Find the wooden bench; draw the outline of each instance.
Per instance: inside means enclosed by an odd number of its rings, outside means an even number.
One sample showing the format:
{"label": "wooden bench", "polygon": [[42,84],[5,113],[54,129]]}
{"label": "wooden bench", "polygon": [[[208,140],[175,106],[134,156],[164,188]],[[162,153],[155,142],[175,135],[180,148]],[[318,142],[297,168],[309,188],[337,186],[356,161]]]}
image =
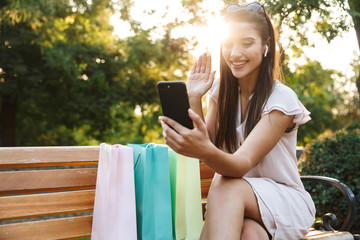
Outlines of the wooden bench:
{"label": "wooden bench", "polygon": [[[14,148],[0,148],[0,239],[4,240],[9,239],[71,239],[91,236],[92,213],[94,201],[99,151],[99,147],[16,147]],[[214,172],[201,162],[201,188],[204,206]],[[311,231],[306,239],[353,239],[350,233],[337,233],[318,231]],[[328,238],[335,235],[342,236],[338,238]]]}

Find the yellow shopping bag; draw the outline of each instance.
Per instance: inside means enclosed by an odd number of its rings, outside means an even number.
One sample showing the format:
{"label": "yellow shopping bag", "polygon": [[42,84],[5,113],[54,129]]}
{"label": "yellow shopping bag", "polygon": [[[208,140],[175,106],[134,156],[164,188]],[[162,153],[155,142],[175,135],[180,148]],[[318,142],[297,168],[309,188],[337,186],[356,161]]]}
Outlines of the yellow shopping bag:
{"label": "yellow shopping bag", "polygon": [[178,154],[177,155],[177,171],[176,194],[175,226],[176,240],[199,240],[203,225],[202,212],[201,187],[200,182],[200,172],[198,159],[191,158]]}

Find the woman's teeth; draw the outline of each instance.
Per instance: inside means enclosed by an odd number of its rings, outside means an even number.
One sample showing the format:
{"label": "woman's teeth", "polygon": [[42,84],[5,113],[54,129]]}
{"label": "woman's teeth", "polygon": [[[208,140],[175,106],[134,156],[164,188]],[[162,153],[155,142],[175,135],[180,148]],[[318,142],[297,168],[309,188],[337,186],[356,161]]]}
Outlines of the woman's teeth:
{"label": "woman's teeth", "polygon": [[242,62],[232,62],[233,65],[238,66],[243,65],[247,62],[244,61]]}

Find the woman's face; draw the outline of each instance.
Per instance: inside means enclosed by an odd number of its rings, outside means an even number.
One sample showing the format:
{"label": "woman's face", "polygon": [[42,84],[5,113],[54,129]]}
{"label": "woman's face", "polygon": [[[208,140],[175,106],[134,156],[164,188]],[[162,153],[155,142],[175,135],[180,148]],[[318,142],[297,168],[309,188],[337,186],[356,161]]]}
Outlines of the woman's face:
{"label": "woman's face", "polygon": [[226,37],[222,44],[222,53],[225,60],[227,64],[236,78],[239,79],[250,77],[256,79],[258,75],[260,67],[261,62],[265,51],[265,45],[262,45],[261,37],[254,25],[255,24],[244,22],[229,23],[229,33]]}

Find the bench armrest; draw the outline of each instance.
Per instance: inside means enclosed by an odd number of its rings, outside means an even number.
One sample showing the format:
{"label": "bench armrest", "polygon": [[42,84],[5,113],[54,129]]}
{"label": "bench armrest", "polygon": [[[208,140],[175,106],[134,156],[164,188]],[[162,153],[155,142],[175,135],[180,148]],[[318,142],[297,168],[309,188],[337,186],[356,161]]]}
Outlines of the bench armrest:
{"label": "bench armrest", "polygon": [[[356,200],[355,196],[351,190],[347,185],[336,179],[328,177],[320,176],[301,176],[301,179],[303,182],[308,181],[313,181],[322,183],[326,183],[336,187],[344,194],[347,200],[348,206],[348,213],[342,225],[339,230],[342,231],[349,231],[354,221],[355,221],[357,208],[356,204]],[[335,215],[328,213],[323,217],[321,221],[316,222],[314,226],[316,230],[323,229],[329,231],[334,231],[331,225],[337,225],[337,219]]]}

